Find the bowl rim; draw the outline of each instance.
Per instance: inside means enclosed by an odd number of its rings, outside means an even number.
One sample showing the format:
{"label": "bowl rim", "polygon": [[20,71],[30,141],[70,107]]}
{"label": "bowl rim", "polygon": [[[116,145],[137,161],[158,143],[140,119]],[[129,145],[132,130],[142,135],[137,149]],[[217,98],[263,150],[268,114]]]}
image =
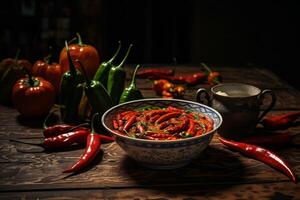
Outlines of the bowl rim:
{"label": "bowl rim", "polygon": [[[130,140],[142,142],[156,143],[160,144],[165,143],[178,143],[187,142],[193,140],[199,139],[199,138],[207,136],[207,135],[215,133],[221,125],[223,121],[223,119],[220,113],[211,107],[208,106],[200,103],[188,100],[176,99],[153,98],[152,98],[146,98],[144,99],[134,100],[119,104],[110,108],[103,114],[101,118],[101,122],[105,129],[111,133],[112,134],[119,137]],[[219,117],[220,121],[218,125],[212,130],[201,135],[183,139],[177,140],[152,140],[137,138],[130,137],[125,135],[123,135],[116,133],[105,124],[105,118],[108,114],[109,113],[116,109],[125,105],[134,103],[139,102],[143,102],[145,101],[167,101],[182,102],[194,104],[197,104],[203,107],[207,108],[211,110]]]}

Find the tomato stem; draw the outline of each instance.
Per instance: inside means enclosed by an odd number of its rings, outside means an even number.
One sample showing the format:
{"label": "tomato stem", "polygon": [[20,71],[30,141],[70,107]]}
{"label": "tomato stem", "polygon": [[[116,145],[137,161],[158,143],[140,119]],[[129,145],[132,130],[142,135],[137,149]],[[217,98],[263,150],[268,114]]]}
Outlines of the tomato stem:
{"label": "tomato stem", "polygon": [[15,63],[17,63],[17,61],[19,57],[21,51],[22,50],[18,49],[14,58]]}
{"label": "tomato stem", "polygon": [[78,32],[76,33],[78,40],[78,45],[82,46],[83,45],[81,37],[79,33]]}

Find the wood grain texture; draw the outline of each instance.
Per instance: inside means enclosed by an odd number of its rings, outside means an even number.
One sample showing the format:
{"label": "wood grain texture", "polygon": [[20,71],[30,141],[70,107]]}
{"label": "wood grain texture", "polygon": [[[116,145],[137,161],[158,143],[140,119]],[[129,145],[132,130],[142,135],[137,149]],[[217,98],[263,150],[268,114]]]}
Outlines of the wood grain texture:
{"label": "wood grain texture", "polygon": [[[17,199],[21,198],[28,199],[44,198],[59,199],[81,199],[87,197],[94,199],[218,199],[299,199],[299,185],[292,184],[285,176],[273,169],[255,160],[247,158],[237,153],[224,148],[215,136],[210,146],[199,157],[187,166],[179,169],[163,171],[146,169],[140,166],[132,160],[115,143],[103,144],[102,152],[94,163],[84,172],[71,176],[67,176],[61,172],[76,161],[83,151],[83,147],[78,147],[55,152],[42,152],[40,147],[25,145],[9,141],[9,139],[20,139],[30,142],[42,141],[42,118],[33,120],[23,119],[13,108],[0,105],[0,199]],[[264,88],[273,89],[278,99],[275,109],[268,115],[285,113],[300,109],[300,93],[282,81],[269,71],[257,68],[252,69],[214,68],[221,72],[227,82],[240,82],[238,80]],[[288,147],[275,151],[291,163],[298,175],[300,174],[300,148]],[[146,80],[138,80],[138,86],[143,86],[142,93],[147,97],[158,97],[151,89],[151,82]],[[201,85],[188,89],[184,99],[194,100],[196,88],[203,87],[209,89],[210,85]],[[176,72],[184,74],[197,71],[199,67],[182,67],[176,66]],[[287,129],[292,133],[300,133],[300,126]],[[37,153],[22,153],[17,150],[28,151]],[[133,69],[127,68],[128,72]],[[267,98],[265,103],[269,102]]]}
{"label": "wood grain texture", "polygon": [[124,200],[169,200],[221,200],[219,199],[228,200],[236,199],[245,200],[255,199],[264,200],[276,199],[281,200],[300,200],[300,186],[290,183],[265,183],[263,184],[226,185],[212,185],[208,184],[193,188],[185,186],[177,187],[162,187],[140,188],[122,188],[114,189],[110,188],[100,189],[83,189],[79,188],[74,190],[59,190],[53,191],[49,190],[45,191],[15,192],[8,192],[0,193],[0,199],[48,199],[55,200],[68,199],[72,200],[91,199]]}

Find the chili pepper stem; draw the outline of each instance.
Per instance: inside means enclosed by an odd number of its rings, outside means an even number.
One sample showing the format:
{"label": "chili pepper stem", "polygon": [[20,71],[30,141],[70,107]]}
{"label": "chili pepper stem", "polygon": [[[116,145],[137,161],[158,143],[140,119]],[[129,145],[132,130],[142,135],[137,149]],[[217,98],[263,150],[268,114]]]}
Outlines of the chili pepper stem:
{"label": "chili pepper stem", "polygon": [[202,66],[210,73],[212,73],[211,69],[204,63],[201,63]]}
{"label": "chili pepper stem", "polygon": [[121,68],[127,59],[128,56],[133,45],[131,43],[130,45],[125,56],[121,62],[117,67],[117,68]]}
{"label": "chili pepper stem", "polygon": [[117,50],[113,56],[108,62],[108,63],[112,63],[116,57],[118,55],[121,48],[121,41],[118,41],[119,45]]}
{"label": "chili pepper stem", "polygon": [[82,46],[83,45],[82,40],[82,39],[79,33],[77,31],[76,35],[78,39],[78,45]]}
{"label": "chili pepper stem", "polygon": [[76,70],[71,57],[68,44],[67,41],[65,41],[65,45],[66,49],[69,62],[69,70],[72,76],[75,77],[76,75]]}
{"label": "chili pepper stem", "polygon": [[137,65],[134,72],[132,77],[131,84],[129,85],[136,86],[136,82],[135,84],[136,80],[135,82],[136,78],[135,79],[137,72],[140,67],[140,65]]}

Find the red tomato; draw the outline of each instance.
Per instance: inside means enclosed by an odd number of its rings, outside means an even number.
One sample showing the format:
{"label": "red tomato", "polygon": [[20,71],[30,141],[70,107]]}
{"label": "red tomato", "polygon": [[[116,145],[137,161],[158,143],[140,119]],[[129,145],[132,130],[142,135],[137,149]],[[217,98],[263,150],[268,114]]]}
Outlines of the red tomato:
{"label": "red tomato", "polygon": [[12,91],[12,97],[13,103],[15,107],[20,113],[26,117],[36,117],[45,115],[48,113],[55,102],[55,90],[52,84],[44,79],[40,77],[33,77],[29,76],[29,77],[19,79],[15,84]]}
{"label": "red tomato", "polygon": [[22,66],[28,70],[30,73],[32,70],[32,65],[28,60],[24,59],[21,59],[17,61],[17,65]]}
{"label": "red tomato", "polygon": [[[89,78],[93,78],[93,77],[97,70],[99,66],[100,62],[100,58],[98,52],[94,47],[90,45],[82,44],[82,42],[80,37],[78,34],[78,44],[73,44],[69,45],[70,53],[71,56],[73,60],[74,60],[78,59],[83,65]],[[69,70],[69,62],[65,46],[60,53],[59,63],[62,67],[62,71],[65,72]],[[80,70],[82,70],[77,62],[74,62],[76,68]]]}
{"label": "red tomato", "polygon": [[[3,59],[0,64],[0,79],[1,77],[10,66],[14,64],[15,60],[11,58],[5,58],[7,59]],[[19,60],[17,60],[17,66],[21,66],[25,68],[30,72],[31,72],[32,68],[32,64],[27,60],[23,59]]]}
{"label": "red tomato", "polygon": [[48,63],[44,61],[39,60],[35,62],[32,69],[32,73],[34,76],[38,76],[42,77],[48,81],[54,86],[56,93],[57,94],[58,94],[60,86],[61,78],[63,74],[63,72],[61,66],[57,63],[48,64]]}

